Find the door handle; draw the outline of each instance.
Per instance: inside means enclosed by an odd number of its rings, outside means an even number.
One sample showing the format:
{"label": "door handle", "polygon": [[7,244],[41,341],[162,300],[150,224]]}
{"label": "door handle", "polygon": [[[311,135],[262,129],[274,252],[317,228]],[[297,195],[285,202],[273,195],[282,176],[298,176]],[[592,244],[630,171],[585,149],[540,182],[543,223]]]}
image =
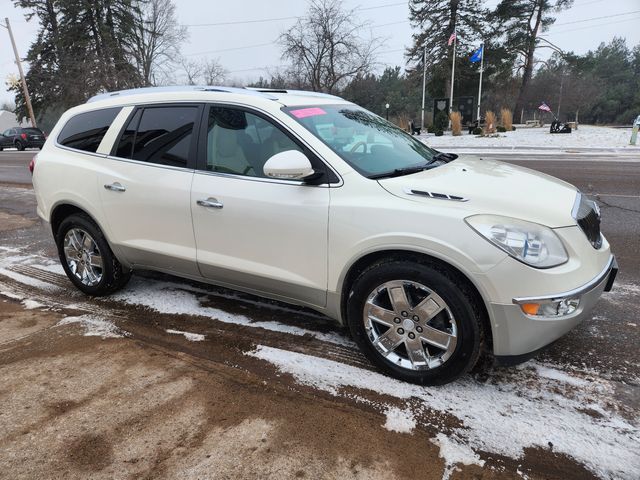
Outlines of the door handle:
{"label": "door handle", "polygon": [[223,207],[223,203],[219,202],[217,199],[210,197],[209,198],[205,200],[199,199],[201,200],[197,200],[197,205],[209,208],[222,209]]}
{"label": "door handle", "polygon": [[110,184],[105,184],[104,187],[105,189],[118,192],[123,192],[127,190],[124,186],[117,182],[114,183]]}

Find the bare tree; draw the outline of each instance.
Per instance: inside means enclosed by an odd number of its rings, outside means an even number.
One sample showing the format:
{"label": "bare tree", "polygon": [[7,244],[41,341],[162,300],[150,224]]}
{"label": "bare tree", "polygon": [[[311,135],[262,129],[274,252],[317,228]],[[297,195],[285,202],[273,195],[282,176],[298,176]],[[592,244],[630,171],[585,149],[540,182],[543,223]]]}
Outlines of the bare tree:
{"label": "bare tree", "polygon": [[308,87],[315,91],[335,92],[344,87],[349,80],[357,75],[367,73],[373,68],[375,52],[380,45],[380,40],[375,38],[364,39],[359,33],[366,27],[367,23],[358,23],[353,19],[358,17],[354,10],[343,10],[341,0],[311,0],[307,14],[298,20],[296,24],[280,36],[278,40],[282,48],[282,57],[291,63],[292,77],[300,77]]}
{"label": "bare tree", "polygon": [[214,85],[222,83],[225,79],[228,72],[216,59],[207,59],[203,64],[203,70],[202,74],[204,81],[204,85]]}
{"label": "bare tree", "polygon": [[144,85],[155,85],[161,82],[163,78],[169,76],[179,57],[180,47],[183,41],[187,39],[188,33],[185,27],[178,25],[175,13],[175,6],[172,0],[146,0],[139,2],[138,18],[136,22],[131,49],[133,60],[142,79]]}
{"label": "bare tree", "polygon": [[184,75],[184,82],[188,85],[196,85],[200,83],[199,80],[203,73],[203,66],[202,62],[187,59],[182,57],[180,61],[180,66]]}

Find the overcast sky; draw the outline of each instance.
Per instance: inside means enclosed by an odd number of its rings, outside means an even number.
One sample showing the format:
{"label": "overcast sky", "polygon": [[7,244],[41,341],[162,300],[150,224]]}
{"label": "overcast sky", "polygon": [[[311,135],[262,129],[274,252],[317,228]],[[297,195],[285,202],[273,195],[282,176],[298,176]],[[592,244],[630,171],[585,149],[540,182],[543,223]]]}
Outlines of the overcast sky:
{"label": "overcast sky", "polygon": [[[280,34],[296,21],[292,17],[305,14],[307,2],[299,0],[175,0],[179,22],[188,26],[190,37],[182,48],[183,54],[191,58],[216,58],[230,72],[229,77],[245,82],[256,79],[281,62],[279,48],[274,42]],[[567,51],[582,53],[596,48],[602,42],[608,42],[615,36],[625,37],[629,46],[640,44],[640,0],[575,0],[573,8],[558,14],[556,23],[544,37]],[[408,21],[408,2],[388,0],[343,0],[346,8],[356,8],[360,20],[370,22],[373,35],[386,38],[378,56],[381,66],[405,65],[403,55],[405,47],[411,43],[411,28]],[[0,0],[2,17],[7,16],[11,22],[20,55],[24,57],[39,28],[35,19],[26,23],[23,10],[13,7],[13,0]],[[6,29],[0,29],[0,78],[3,82],[9,74],[18,74]],[[266,22],[209,26],[195,26],[204,23],[238,22],[264,19],[280,19]],[[11,100],[13,96],[2,87],[0,91],[0,101]],[[552,51],[542,48],[536,55],[546,58]],[[485,0],[485,6],[494,7],[500,0]]]}

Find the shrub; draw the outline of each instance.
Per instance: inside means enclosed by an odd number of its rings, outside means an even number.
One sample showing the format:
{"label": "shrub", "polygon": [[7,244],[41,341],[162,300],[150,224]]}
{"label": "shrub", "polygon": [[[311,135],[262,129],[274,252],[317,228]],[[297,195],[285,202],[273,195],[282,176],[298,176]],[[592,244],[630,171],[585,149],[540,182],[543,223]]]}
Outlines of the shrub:
{"label": "shrub", "polygon": [[428,126],[427,124],[427,132],[430,133],[435,133],[435,128],[433,124],[429,124]]}
{"label": "shrub", "polygon": [[448,128],[448,125],[449,121],[447,113],[440,111],[435,116],[433,125],[436,132],[439,130],[443,131]]}
{"label": "shrub", "polygon": [[503,126],[498,126],[497,128],[497,132],[502,133],[504,133],[508,130]]}
{"label": "shrub", "polygon": [[490,134],[495,133],[497,124],[496,121],[496,117],[495,113],[491,111],[487,111],[485,114],[485,133]]}
{"label": "shrub", "polygon": [[514,131],[516,131],[516,126],[512,126],[511,130]]}
{"label": "shrub", "polygon": [[462,133],[462,118],[460,112],[452,112],[450,115],[451,124],[452,128],[452,135],[455,136],[460,136]]}
{"label": "shrub", "polygon": [[479,127],[477,127],[473,129],[473,134],[476,135],[482,135],[483,133],[483,129]]}
{"label": "shrub", "polygon": [[435,136],[443,136],[443,132],[444,133],[442,129],[437,129],[435,132]]}
{"label": "shrub", "polygon": [[506,108],[502,108],[500,112],[501,121],[501,125],[505,128],[505,131],[510,131],[512,130],[513,122],[512,111]]}

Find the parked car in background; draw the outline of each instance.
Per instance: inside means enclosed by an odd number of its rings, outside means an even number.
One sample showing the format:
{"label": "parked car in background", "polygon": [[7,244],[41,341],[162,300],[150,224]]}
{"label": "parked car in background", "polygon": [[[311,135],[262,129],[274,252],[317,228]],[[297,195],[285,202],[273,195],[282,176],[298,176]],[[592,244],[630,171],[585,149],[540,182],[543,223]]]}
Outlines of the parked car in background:
{"label": "parked car in background", "polygon": [[45,142],[46,138],[46,134],[37,128],[29,127],[14,127],[6,130],[0,135],[0,150],[7,148],[15,148],[21,151],[25,150],[25,148],[37,148],[41,149]]}
{"label": "parked car in background", "polygon": [[384,372],[401,379],[422,384],[446,384],[472,368],[482,353],[491,353],[504,364],[521,362],[581,323],[603,292],[611,289],[618,266],[601,231],[599,207],[569,183],[511,164],[438,152],[382,118],[340,98],[312,92],[240,89],[224,87],[165,88],[106,93],[64,113],[35,161],[33,180],[38,215],[51,225],[64,271],[76,287],[88,295],[105,296],[124,286],[133,270],[152,269],[310,307],[346,324],[365,355]]}

